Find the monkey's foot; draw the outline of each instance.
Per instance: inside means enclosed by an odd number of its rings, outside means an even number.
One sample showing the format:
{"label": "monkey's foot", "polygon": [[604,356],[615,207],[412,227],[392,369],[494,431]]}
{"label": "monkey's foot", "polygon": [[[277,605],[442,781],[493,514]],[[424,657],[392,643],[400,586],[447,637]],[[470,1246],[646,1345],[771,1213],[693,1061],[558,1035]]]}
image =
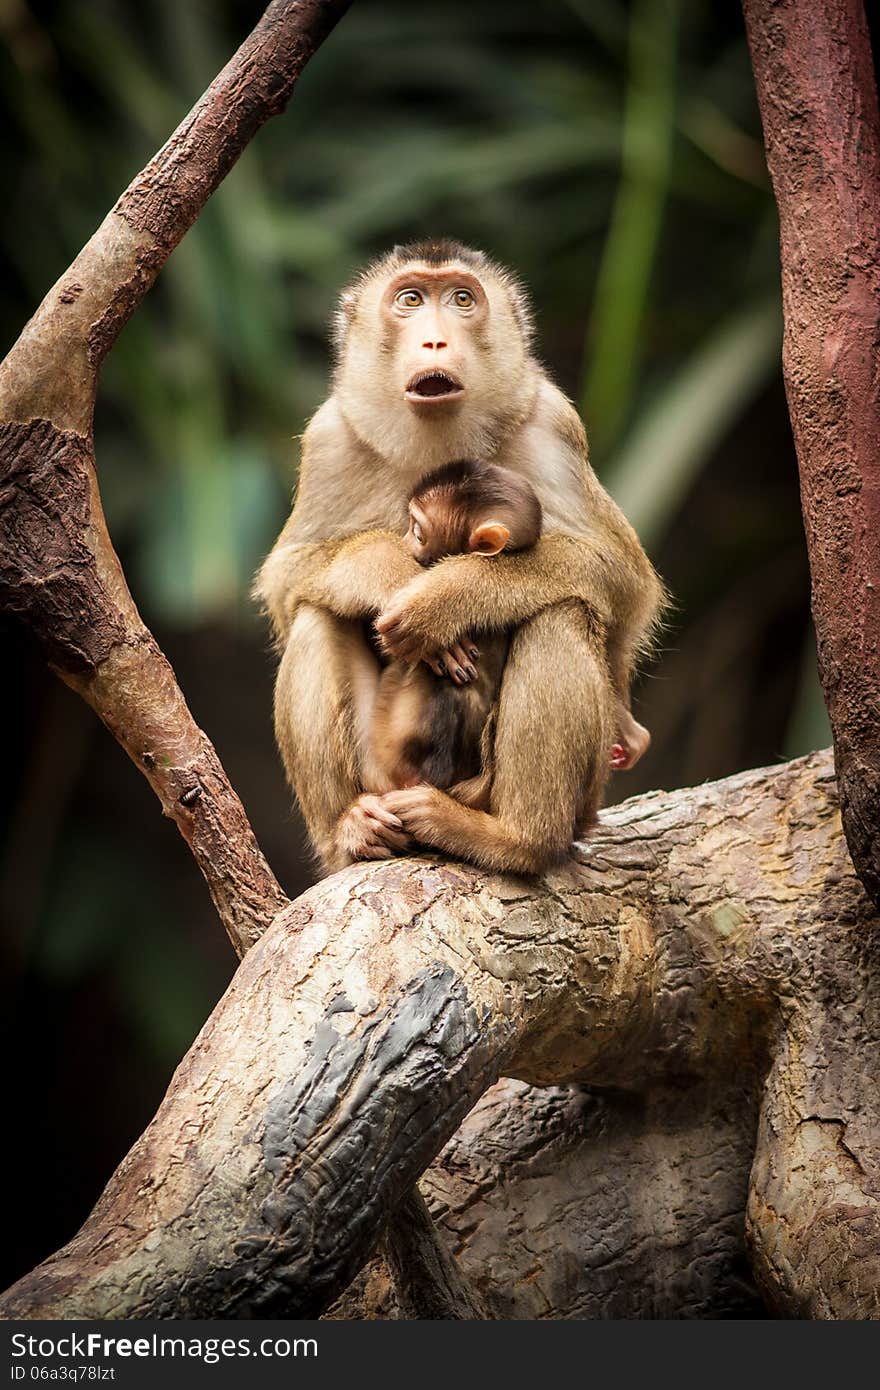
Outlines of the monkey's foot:
{"label": "monkey's foot", "polygon": [[410,847],[411,840],[398,817],[383,806],[380,798],[372,794],[363,794],[351,805],[338,822],[336,839],[338,850],[356,860],[388,859]]}
{"label": "monkey's foot", "polygon": [[611,750],[610,766],[617,770],[628,770],[634,767],[650,746],[651,740],[650,732],[635,720],[627,710],[620,722],[620,726],[617,732],[617,740]]}
{"label": "monkey's foot", "polygon": [[413,839],[423,844],[442,848],[450,810],[456,807],[457,803],[451,802],[449,796],[430,784],[422,783],[414,787],[388,792],[381,797],[382,807],[394,815]]}

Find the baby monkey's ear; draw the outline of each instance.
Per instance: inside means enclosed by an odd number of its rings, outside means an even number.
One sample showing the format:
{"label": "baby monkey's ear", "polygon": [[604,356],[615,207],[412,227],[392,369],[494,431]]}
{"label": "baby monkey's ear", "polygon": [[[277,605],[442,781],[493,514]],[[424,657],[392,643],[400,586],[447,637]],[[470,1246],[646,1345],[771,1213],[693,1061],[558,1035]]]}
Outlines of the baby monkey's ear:
{"label": "baby monkey's ear", "polygon": [[476,526],[471,533],[469,540],[469,551],[492,557],[503,551],[510,538],[510,529],[500,522],[488,521]]}

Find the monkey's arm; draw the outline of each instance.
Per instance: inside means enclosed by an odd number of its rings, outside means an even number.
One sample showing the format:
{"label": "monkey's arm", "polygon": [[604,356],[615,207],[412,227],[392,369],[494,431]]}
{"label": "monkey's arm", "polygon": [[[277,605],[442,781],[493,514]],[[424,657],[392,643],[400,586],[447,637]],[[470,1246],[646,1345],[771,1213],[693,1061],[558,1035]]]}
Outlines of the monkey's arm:
{"label": "monkey's arm", "polygon": [[409,582],[382,611],[375,625],[389,654],[405,661],[428,660],[433,652],[453,645],[465,633],[513,628],[549,607],[576,598],[589,608],[621,648],[637,650],[660,602],[661,586],[640,547],[627,550],[590,538],[548,533],[529,551],[489,558],[476,555],[451,556]]}
{"label": "monkey's arm", "polygon": [[325,609],[338,617],[355,619],[374,616],[388,603],[392,596],[422,571],[419,565],[405,549],[400,538],[390,532],[370,531],[347,537],[308,543],[287,540],[284,533],[262,568],[254,590],[270,614],[278,639],[284,639],[298,605],[306,603]]}
{"label": "monkey's arm", "polygon": [[299,602],[313,603],[345,618],[370,616],[382,610],[394,594],[423,571],[404,547],[400,537],[385,532],[375,531],[352,536],[341,541],[325,543],[322,557],[313,557],[297,586]]}

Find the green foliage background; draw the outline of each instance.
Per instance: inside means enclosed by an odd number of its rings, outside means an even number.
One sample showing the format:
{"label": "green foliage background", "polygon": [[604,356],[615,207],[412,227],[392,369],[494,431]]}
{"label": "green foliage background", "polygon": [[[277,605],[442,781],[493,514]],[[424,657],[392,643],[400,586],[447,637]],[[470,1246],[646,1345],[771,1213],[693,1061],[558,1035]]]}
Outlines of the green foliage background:
{"label": "green foliage background", "polygon": [[[814,672],[795,470],[779,377],[780,319],[776,226],[739,7],[702,0],[495,0],[480,4],[359,0],[301,79],[289,112],[262,131],[177,251],[106,363],[97,420],[99,474],[109,522],[139,604],[171,655],[199,718],[216,741],[277,869],[294,890],[308,873],[270,745],[270,658],[247,594],[251,576],[282,522],[296,470],[296,436],[327,389],[327,321],[340,286],[369,256],[406,237],[442,233],[481,245],[522,274],[535,296],[542,357],[585,414],[597,469],[640,531],[677,598],[662,657],[638,705],[656,735],[653,756],[617,796],[651,785],[674,786],[822,745],[829,739]],[[15,1268],[71,1232],[115,1158],[148,1116],[168,1071],[208,1011],[232,966],[195,872],[124,760],[65,693],[54,690],[31,648],[9,629],[23,737],[13,752],[0,880],[15,1024],[32,1008],[54,1014],[57,1027],[22,1083],[20,1101],[29,1115],[35,1077],[52,1080],[61,1114],[86,1070],[116,1098],[117,1124],[102,1111],[85,1140],[44,1119],[58,1206],[9,1256]],[[261,6],[234,0],[0,0],[4,289],[2,332],[6,345],[127,184],[174,127],[255,20]],[[69,1039],[84,1049],[77,1073]]]}

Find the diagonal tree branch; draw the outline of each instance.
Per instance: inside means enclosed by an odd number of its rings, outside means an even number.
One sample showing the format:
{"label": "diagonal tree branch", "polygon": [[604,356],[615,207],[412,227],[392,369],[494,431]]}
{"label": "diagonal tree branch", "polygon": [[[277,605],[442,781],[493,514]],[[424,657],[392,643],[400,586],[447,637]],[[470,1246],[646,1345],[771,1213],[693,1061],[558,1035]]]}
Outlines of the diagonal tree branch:
{"label": "diagonal tree branch", "polygon": [[284,109],[304,64],[348,7],[349,0],[274,0],[254,30],[160,152],[134,180],[69,269],[48,294],[0,367],[0,605],[17,614],[40,640],[55,671],[91,705],[144,774],[191,847],[235,949],[241,957],[288,901],[258,847],[243,809],[208,738],[194,722],[169,664],[137,612],[106,528],[96,478],[92,420],[100,364],[125,322],[149,289],[162,265],[253,135],[268,118]]}
{"label": "diagonal tree branch", "polygon": [[868,892],[880,903],[880,421],[880,122],[870,40],[862,0],[743,0],[770,170],[779,211],[785,324],[784,374],[800,472],[802,502],[813,584],[813,613],[818,640],[820,675],[832,725],[845,831],[852,858]]}

